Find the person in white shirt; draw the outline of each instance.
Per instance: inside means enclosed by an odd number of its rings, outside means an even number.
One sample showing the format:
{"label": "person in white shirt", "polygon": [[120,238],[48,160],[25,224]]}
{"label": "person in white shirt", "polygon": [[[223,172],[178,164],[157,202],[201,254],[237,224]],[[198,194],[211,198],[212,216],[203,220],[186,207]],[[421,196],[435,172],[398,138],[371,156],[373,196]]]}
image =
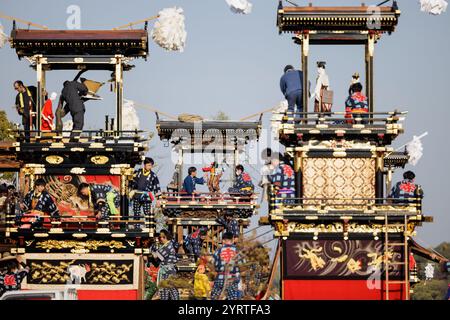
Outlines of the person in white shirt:
{"label": "person in white shirt", "polygon": [[323,103],[323,96],[325,90],[330,90],[329,78],[325,70],[326,62],[317,62],[318,70],[318,75],[316,80],[314,112],[331,112],[331,104]]}

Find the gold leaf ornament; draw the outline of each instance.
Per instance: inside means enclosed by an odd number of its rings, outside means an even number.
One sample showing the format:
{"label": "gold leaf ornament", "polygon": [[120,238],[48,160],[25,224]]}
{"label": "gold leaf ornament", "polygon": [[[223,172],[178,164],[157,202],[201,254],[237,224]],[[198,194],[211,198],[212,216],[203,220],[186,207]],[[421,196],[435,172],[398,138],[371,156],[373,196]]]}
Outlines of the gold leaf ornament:
{"label": "gold leaf ornament", "polygon": [[109,158],[105,156],[94,156],[92,157],[91,158],[91,162],[98,165],[102,165],[107,163],[109,162]]}
{"label": "gold leaf ornament", "polygon": [[46,159],[47,163],[52,164],[58,165],[64,162],[64,158],[60,156],[54,155],[50,155],[46,157]]}

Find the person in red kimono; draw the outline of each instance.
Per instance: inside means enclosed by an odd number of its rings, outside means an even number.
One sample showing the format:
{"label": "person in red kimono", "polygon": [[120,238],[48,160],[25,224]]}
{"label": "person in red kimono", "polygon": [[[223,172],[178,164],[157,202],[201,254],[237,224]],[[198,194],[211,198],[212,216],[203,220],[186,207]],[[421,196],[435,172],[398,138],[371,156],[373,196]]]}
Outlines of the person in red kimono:
{"label": "person in red kimono", "polygon": [[[345,103],[345,109],[346,113],[345,118],[350,119],[361,118],[361,124],[367,124],[369,116],[368,100],[366,96],[362,92],[363,86],[358,82],[351,85],[350,90],[351,95],[347,99]],[[346,122],[350,124],[354,123],[354,120],[347,120]]]}
{"label": "person in red kimono", "polygon": [[52,109],[53,103],[56,99],[57,95],[54,91],[50,96],[50,98],[46,99],[45,103],[43,107],[41,117],[42,117],[41,124],[41,130],[44,131],[51,131],[55,130],[55,127],[53,123],[54,118],[53,107]]}

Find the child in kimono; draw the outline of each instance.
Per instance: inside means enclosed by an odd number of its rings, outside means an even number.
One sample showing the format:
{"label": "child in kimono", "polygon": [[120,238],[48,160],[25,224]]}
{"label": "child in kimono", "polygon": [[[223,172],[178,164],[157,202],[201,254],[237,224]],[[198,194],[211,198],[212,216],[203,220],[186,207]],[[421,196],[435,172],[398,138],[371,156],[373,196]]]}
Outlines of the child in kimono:
{"label": "child in kimono", "polygon": [[[159,241],[161,245],[156,249],[155,247],[152,251],[153,258],[159,262],[159,268],[157,282],[158,287],[161,281],[168,279],[172,275],[176,275],[177,270],[176,268],[176,264],[178,261],[176,250],[173,245],[172,238],[171,234],[166,230],[161,230],[159,237]],[[179,300],[179,293],[177,288],[160,288],[159,290],[160,300]]]}
{"label": "child in kimono", "polygon": [[206,269],[204,264],[200,264],[198,267],[196,272],[194,276],[194,296],[196,300],[207,300],[211,292],[211,288],[210,283],[208,277],[205,273]]}

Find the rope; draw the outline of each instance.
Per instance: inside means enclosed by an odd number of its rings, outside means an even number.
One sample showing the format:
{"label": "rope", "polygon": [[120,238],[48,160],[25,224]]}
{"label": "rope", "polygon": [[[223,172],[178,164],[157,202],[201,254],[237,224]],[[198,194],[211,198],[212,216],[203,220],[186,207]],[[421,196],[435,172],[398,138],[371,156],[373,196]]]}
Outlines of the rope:
{"label": "rope", "polygon": [[260,115],[265,113],[270,112],[276,109],[278,107],[271,107],[273,108],[265,109],[257,113],[255,113],[240,119],[240,121],[245,121]]}
{"label": "rope", "polygon": [[6,15],[0,12],[0,18],[6,19],[12,21],[16,21],[20,23],[24,24],[28,26],[33,26],[40,29],[48,30],[49,28],[46,26],[38,24],[28,21],[18,18]]}
{"label": "rope", "polygon": [[262,225],[260,226],[259,226],[245,232],[243,233],[245,234],[249,233],[262,227],[268,227],[266,225]]}
{"label": "rope", "polygon": [[272,238],[274,239],[271,239],[261,244],[262,245],[264,246],[265,245],[268,243],[269,243],[275,240],[279,240],[276,238]]}
{"label": "rope", "polygon": [[133,22],[111,29],[114,30],[118,30],[123,29],[134,26],[135,25],[139,24],[153,20],[158,19],[159,17],[159,15],[155,15],[157,16],[148,17],[150,18],[143,19]]}
{"label": "rope", "polygon": [[252,239],[247,239],[244,241],[253,241],[269,233],[273,232],[273,231],[271,228],[270,230],[260,235],[259,235],[256,237]]}
{"label": "rope", "polygon": [[156,109],[148,105],[142,104],[134,101],[134,105],[137,107],[138,107],[149,110],[150,111],[158,113],[174,120],[178,120],[178,117],[171,115]]}
{"label": "rope", "polygon": [[183,113],[178,116],[178,120],[182,122],[200,122],[204,120],[203,117],[202,117],[198,115]]}

